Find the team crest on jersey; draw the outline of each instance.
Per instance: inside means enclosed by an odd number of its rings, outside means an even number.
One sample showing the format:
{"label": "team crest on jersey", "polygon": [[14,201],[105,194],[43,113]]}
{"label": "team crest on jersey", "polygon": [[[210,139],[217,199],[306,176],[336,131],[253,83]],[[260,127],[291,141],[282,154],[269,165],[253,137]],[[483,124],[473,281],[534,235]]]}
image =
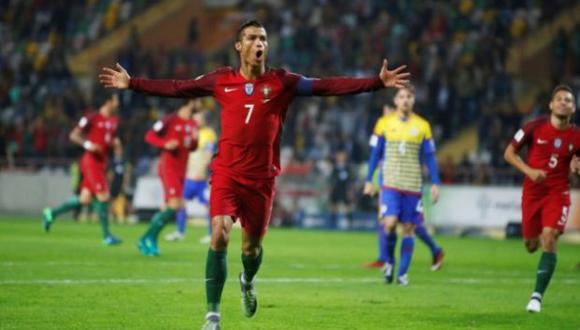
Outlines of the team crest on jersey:
{"label": "team crest on jersey", "polygon": [[270,95],[271,89],[268,85],[267,85],[263,87],[262,91],[264,99],[268,99]]}
{"label": "team crest on jersey", "polygon": [[556,148],[560,148],[562,143],[562,140],[560,138],[556,138],[554,141],[554,147]]}
{"label": "team crest on jersey", "polygon": [[188,133],[192,132],[191,131],[191,126],[187,125],[185,127],[185,131]]}
{"label": "team crest on jersey", "polygon": [[244,87],[245,87],[245,92],[248,96],[252,95],[254,90],[254,86],[253,83],[246,83]]}

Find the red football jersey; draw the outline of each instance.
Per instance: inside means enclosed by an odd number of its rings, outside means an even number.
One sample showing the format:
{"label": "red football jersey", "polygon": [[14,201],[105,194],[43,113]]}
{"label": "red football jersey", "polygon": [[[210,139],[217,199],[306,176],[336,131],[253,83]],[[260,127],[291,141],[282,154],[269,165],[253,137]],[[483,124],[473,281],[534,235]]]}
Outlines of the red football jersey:
{"label": "red football jersey", "polygon": [[[162,149],[161,158],[161,163],[166,166],[180,173],[185,171],[187,164],[189,153],[197,147],[197,123],[192,119],[184,119],[175,114],[171,114],[156,122],[152,128],[147,132],[146,137],[147,142]],[[169,140],[174,140],[178,141],[178,145],[176,149],[172,150],[165,150],[164,147]]]}
{"label": "red football jersey", "polygon": [[521,129],[517,131],[511,143],[517,151],[525,145],[528,146],[528,155],[527,164],[532,168],[544,170],[547,174],[544,181],[540,183],[534,183],[526,176],[524,179],[523,189],[525,194],[529,194],[538,195],[550,193],[557,193],[561,194],[570,191],[569,182],[570,162],[574,154],[577,154],[580,148],[580,131],[573,125],[565,129],[561,130],[556,129],[550,122],[549,117],[540,117],[525,124]]}
{"label": "red football jersey", "polygon": [[211,166],[213,172],[241,176],[247,178],[272,178],[280,173],[279,148],[281,131],[286,114],[287,108],[295,96],[326,95],[341,95],[358,93],[385,88],[379,77],[367,78],[356,78],[340,77],[317,79],[312,79],[281,69],[270,69],[258,79],[253,81],[246,80],[237,70],[226,67],[190,80],[151,80],[136,78],[130,79],[130,88],[153,95],[176,97],[191,97],[214,96],[222,108],[221,119],[221,133],[218,144],[218,152]]}
{"label": "red football jersey", "polygon": [[102,148],[102,153],[85,152],[93,160],[100,162],[107,161],[109,153],[112,149],[114,141],[117,135],[118,121],[118,116],[112,116],[106,117],[97,112],[82,117],[78,124],[88,141],[98,145]]}

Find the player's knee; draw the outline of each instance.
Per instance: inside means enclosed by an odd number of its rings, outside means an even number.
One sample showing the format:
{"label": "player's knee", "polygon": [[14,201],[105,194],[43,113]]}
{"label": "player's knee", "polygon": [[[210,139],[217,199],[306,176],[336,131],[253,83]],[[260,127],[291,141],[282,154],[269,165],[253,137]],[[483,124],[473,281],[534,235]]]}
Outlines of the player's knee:
{"label": "player's knee", "polygon": [[414,225],[410,223],[406,223],[401,227],[403,227],[402,231],[405,236],[410,236],[414,234]]}
{"label": "player's knee", "polygon": [[541,238],[542,238],[542,242],[543,250],[547,252],[555,252],[557,239],[558,235],[557,231],[553,230],[543,231]]}
{"label": "player's knee", "polygon": [[110,194],[108,193],[100,193],[96,195],[98,201],[99,200],[101,202],[108,202],[110,199]]}
{"label": "player's knee", "polygon": [[529,253],[531,253],[535,252],[538,248],[539,247],[538,240],[525,240],[524,242],[526,249]]}
{"label": "player's knee", "polygon": [[385,231],[390,233],[395,231],[396,229],[397,221],[398,220],[394,219],[387,218],[383,220]]}
{"label": "player's knee", "polygon": [[255,244],[251,242],[244,242],[242,245],[242,253],[247,256],[253,257],[257,257],[260,254],[261,246],[260,244]]}

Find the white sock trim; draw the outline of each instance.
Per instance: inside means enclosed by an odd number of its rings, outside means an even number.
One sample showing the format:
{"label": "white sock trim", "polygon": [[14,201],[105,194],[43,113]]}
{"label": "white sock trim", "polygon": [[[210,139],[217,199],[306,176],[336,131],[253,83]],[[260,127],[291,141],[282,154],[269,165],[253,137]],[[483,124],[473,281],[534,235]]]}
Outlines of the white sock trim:
{"label": "white sock trim", "polygon": [[541,301],[542,297],[542,294],[538,293],[539,292],[535,292],[531,295],[531,299],[537,299]]}

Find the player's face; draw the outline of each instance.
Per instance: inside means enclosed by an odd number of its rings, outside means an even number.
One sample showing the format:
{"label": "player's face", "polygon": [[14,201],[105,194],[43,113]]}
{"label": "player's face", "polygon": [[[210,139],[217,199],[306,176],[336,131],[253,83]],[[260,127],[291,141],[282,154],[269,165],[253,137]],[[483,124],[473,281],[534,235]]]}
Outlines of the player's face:
{"label": "player's face", "polygon": [[573,96],[570,92],[563,90],[559,90],[553,97],[549,105],[552,113],[557,116],[570,116],[574,113],[576,109]]}
{"label": "player's face", "polygon": [[191,100],[179,109],[179,114],[182,118],[187,119],[191,118],[195,109],[195,100]]}
{"label": "player's face", "polygon": [[241,63],[253,66],[262,66],[266,61],[268,49],[267,35],[265,29],[261,27],[257,27],[249,26],[242,31],[241,41],[236,42],[235,47],[240,54]]}
{"label": "player's face", "polygon": [[205,117],[205,113],[202,111],[198,112],[196,112],[193,117],[194,121],[195,120],[199,127],[204,127],[206,123]]}
{"label": "player's face", "polygon": [[413,108],[415,100],[415,97],[413,93],[407,89],[399,89],[396,94],[395,97],[394,102],[398,110],[401,110],[406,112],[410,112]]}

